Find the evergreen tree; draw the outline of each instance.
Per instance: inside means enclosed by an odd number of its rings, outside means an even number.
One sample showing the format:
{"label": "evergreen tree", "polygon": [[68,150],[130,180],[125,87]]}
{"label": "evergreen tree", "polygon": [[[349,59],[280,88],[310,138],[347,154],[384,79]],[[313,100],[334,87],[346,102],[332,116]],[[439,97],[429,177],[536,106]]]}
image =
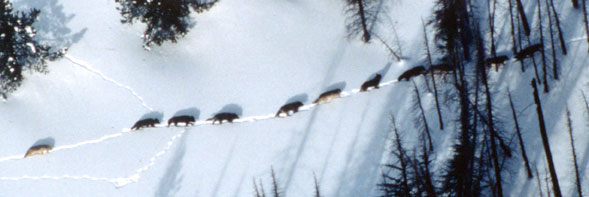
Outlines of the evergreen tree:
{"label": "evergreen tree", "polygon": [[187,34],[193,23],[190,17],[190,8],[197,13],[201,13],[211,8],[219,0],[114,0],[122,6],[117,8],[120,12],[123,18],[120,22],[131,24],[137,20],[148,25],[143,35],[144,45],[147,49],[155,43],[158,46],[167,41],[174,43],[180,38]]}
{"label": "evergreen tree", "polygon": [[48,73],[47,60],[53,61],[61,57],[65,54],[65,49],[59,50],[52,50],[50,46],[46,45],[35,39],[36,30],[32,27],[41,11],[32,8],[29,12],[13,12],[12,3],[8,0],[0,0],[0,95],[6,99],[7,94],[15,91],[21,84],[24,78],[22,73],[26,70],[30,70],[42,73]]}
{"label": "evergreen tree", "polygon": [[372,27],[377,18],[379,3],[380,5],[380,1],[376,0],[346,0],[346,6],[347,4],[346,12],[348,16],[347,26],[348,36],[353,37],[360,35],[362,35],[362,40],[366,43],[370,41],[372,36]]}

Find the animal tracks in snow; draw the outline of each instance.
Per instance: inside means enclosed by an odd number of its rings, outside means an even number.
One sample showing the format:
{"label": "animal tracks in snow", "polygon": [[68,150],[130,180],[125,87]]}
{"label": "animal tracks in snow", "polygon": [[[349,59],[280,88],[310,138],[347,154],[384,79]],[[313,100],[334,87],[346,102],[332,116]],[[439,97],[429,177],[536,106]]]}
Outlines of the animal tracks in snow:
{"label": "animal tracks in snow", "polygon": [[[34,176],[26,175],[14,177],[0,177],[0,181],[40,180],[85,180],[111,183],[116,187],[123,187],[129,184],[134,183],[140,180],[142,174],[152,168],[162,156],[163,156],[170,150],[177,138],[179,138],[193,127],[204,125],[211,125],[213,121],[202,120],[194,122],[194,125],[186,127],[170,138],[162,149],[154,154],[146,165],[138,168],[131,174],[126,176],[110,178],[106,177],[98,177],[87,175],[73,175],[67,174],[54,176],[48,175]],[[98,75],[105,80],[127,90],[133,94],[146,109],[153,111],[153,109],[146,104],[142,97],[137,94],[133,89],[128,86],[124,85],[105,75],[90,65],[69,55],[64,56],[74,64],[78,65],[91,72]],[[97,144],[120,137],[131,132],[131,128],[126,128],[119,132],[106,135],[99,138],[84,141],[73,144],[54,147],[49,153],[59,151],[78,148],[86,145]],[[277,118],[273,112],[269,114],[253,116],[241,117],[235,120],[234,123],[253,122]],[[0,163],[11,161],[24,159],[22,154],[3,157],[0,157]],[[350,97],[360,93],[360,89],[353,89],[348,91],[344,91],[340,93],[340,98]],[[309,110],[317,106],[317,104],[307,104],[299,108],[300,112]],[[379,88],[385,87],[397,83],[397,79],[380,83]],[[154,128],[167,128],[166,124],[159,124]]]}
{"label": "animal tracks in snow", "polygon": [[123,88],[129,91],[132,95],[138,99],[142,106],[151,111],[154,109],[150,107],[139,94],[130,87],[123,84],[107,76],[98,70],[93,67],[89,64],[82,61],[70,55],[65,54],[65,58],[67,59],[73,63],[80,66],[88,71],[100,76],[103,80],[107,81],[114,84],[119,87]]}

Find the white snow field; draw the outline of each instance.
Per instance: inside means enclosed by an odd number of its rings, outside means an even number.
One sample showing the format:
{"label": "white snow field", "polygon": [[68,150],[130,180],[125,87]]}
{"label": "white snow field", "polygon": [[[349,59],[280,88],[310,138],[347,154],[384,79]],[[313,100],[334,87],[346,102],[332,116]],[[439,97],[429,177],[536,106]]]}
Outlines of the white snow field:
{"label": "white snow field", "polygon": [[[195,25],[183,39],[147,51],[142,48],[143,24],[121,24],[117,4],[112,0],[15,0],[14,7],[19,10],[37,8],[42,10],[37,27],[39,36],[58,46],[69,47],[66,57],[49,64],[50,74],[28,74],[22,87],[0,105],[0,196],[254,196],[254,182],[262,183],[267,194],[272,190],[271,167],[275,172],[280,192],[287,196],[313,196],[315,173],[323,196],[377,196],[382,164],[388,162],[390,118],[393,114],[408,145],[418,141],[411,110],[414,93],[412,82],[396,82],[398,75],[425,59],[421,19],[427,20],[432,12],[433,0],[413,1],[384,1],[378,34],[392,45],[396,37],[388,27],[394,24],[405,59],[398,63],[376,39],[368,44],[346,37],[344,3],[340,0],[246,0],[222,0],[207,12],[193,16]],[[573,196],[575,190],[568,134],[565,125],[565,105],[571,109],[577,152],[584,180],[588,178],[589,152],[589,118],[579,91],[589,92],[587,49],[581,11],[572,9],[569,1],[555,1],[561,17],[569,54],[560,58],[560,81],[551,81],[549,93],[541,95],[552,149],[562,190],[568,196]],[[506,89],[513,93],[529,157],[544,179],[545,160],[529,83],[534,76],[532,66],[522,73],[518,62],[511,61],[497,71],[490,71],[495,105],[506,129],[513,129]],[[458,130],[452,115],[456,112],[452,105],[442,105],[446,130],[439,130],[432,93],[420,89],[436,147],[434,170],[439,175],[451,151]],[[535,179],[528,180],[518,150],[509,164],[511,171],[504,173],[506,194],[513,196],[539,196]],[[496,18],[498,51],[510,51],[509,16],[500,3]],[[212,125],[206,120],[218,112],[236,112],[244,117],[232,124]],[[276,111],[285,103],[297,100],[304,101],[303,110],[289,117],[273,118]],[[194,115],[198,121],[193,127],[167,127],[167,120],[174,115]],[[321,105],[310,104],[323,92],[334,88],[343,88],[343,97]],[[141,117],[161,117],[164,122],[156,127],[133,131],[129,129]],[[382,87],[363,93],[357,92],[360,85],[376,73],[383,74]],[[29,147],[42,143],[54,144],[54,149],[45,155],[22,158]],[[534,29],[537,22],[535,1],[525,1],[526,11]],[[422,76],[413,81],[424,86]]]}

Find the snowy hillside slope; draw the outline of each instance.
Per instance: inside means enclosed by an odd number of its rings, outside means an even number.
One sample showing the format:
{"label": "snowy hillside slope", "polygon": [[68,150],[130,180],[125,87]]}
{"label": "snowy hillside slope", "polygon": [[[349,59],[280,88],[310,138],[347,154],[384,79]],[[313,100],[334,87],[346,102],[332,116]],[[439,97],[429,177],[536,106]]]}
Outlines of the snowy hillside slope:
{"label": "snowy hillside slope", "polygon": [[[155,110],[165,120],[176,114],[192,114],[202,121],[221,111],[241,112],[241,116],[250,117],[272,115],[289,100],[303,100],[309,105],[320,93],[333,88],[341,88],[351,93],[376,72],[384,73],[383,82],[395,80],[399,74],[425,60],[421,19],[429,19],[434,1],[403,1],[386,4],[382,23],[386,26],[394,23],[406,60],[397,63],[377,40],[367,44],[346,38],[343,2],[338,0],[314,1],[222,0],[209,11],[193,16],[196,23],[189,33],[176,44],[167,43],[148,52],[141,47],[143,24],[121,25],[115,1],[19,0],[14,3],[16,9],[38,8],[42,10],[38,27],[39,35],[60,46],[69,46],[67,57],[49,64],[50,74],[28,74],[21,88],[4,103],[0,103],[0,184],[0,196],[147,196],[253,196],[253,179],[269,192],[271,184],[270,167],[274,169],[281,192],[289,196],[310,196],[314,193],[313,174],[317,177],[323,196],[376,196],[382,163],[388,162],[390,115],[394,115],[408,145],[418,142],[412,112],[414,90],[411,82],[396,82],[376,90],[351,95],[323,105],[313,106],[290,117],[220,125],[198,124],[189,128],[160,126],[131,132],[127,129],[141,117]],[[571,8],[568,1],[560,1],[557,5],[568,40],[569,54],[560,58],[561,80],[550,84],[551,92],[541,95],[551,144],[562,189],[568,197],[574,194],[569,145],[564,116],[565,104],[571,108],[577,149],[586,180],[589,152],[586,121],[589,115],[584,110],[580,90],[588,91],[587,46],[581,21],[582,13]],[[545,162],[529,82],[534,76],[531,66],[522,74],[517,61],[511,61],[496,72],[490,71],[495,105],[508,109],[507,89],[513,93],[529,157],[544,177]],[[432,94],[420,88],[436,147],[434,171],[439,175],[455,141],[457,128],[452,115],[445,116],[446,130],[439,131]],[[518,151],[509,165],[512,173],[506,176],[506,191],[513,196],[538,196],[536,181],[527,179]],[[499,9],[495,23],[501,30],[498,34],[498,51],[510,51],[509,17]],[[27,149],[39,141],[55,143],[56,149],[49,154],[21,159]],[[529,21],[535,21],[535,1],[525,1]],[[389,28],[378,29],[379,35],[392,43],[395,37]],[[512,128],[510,110],[500,110],[506,128]],[[443,105],[443,114],[456,114],[454,105]],[[423,87],[423,77],[414,80]]]}
{"label": "snowy hillside slope", "polygon": [[[178,44],[169,44],[146,51],[141,47],[142,24],[124,25],[119,23],[120,17],[113,1],[15,1],[15,8],[24,9],[34,7],[42,9],[42,21],[39,32],[62,46],[69,46],[67,57],[50,64],[51,73],[44,75],[28,75],[21,89],[0,107],[0,125],[5,134],[0,141],[1,150],[0,161],[0,195],[19,196],[41,195],[54,196],[142,196],[147,195],[250,196],[253,192],[253,179],[263,181],[265,187],[270,188],[270,167],[274,168],[283,194],[296,196],[311,195],[313,176],[315,172],[325,195],[362,195],[374,192],[388,129],[388,106],[394,105],[390,99],[394,85],[337,100],[285,118],[221,125],[201,125],[188,128],[154,128],[130,133],[125,129],[153,109],[166,120],[179,111],[193,113],[201,121],[224,109],[242,111],[243,117],[273,114],[289,99],[302,99],[309,104],[322,92],[331,88],[356,89],[376,71],[384,74],[383,82],[395,79],[406,65],[393,62],[379,43],[366,45],[346,38],[343,5],[340,1],[222,1],[208,12],[194,16],[197,25]],[[38,140],[55,143],[56,150],[47,155],[24,159],[18,158]],[[428,14],[430,10],[407,3],[408,12]],[[403,31],[401,35],[410,35],[419,29],[417,23]]]}

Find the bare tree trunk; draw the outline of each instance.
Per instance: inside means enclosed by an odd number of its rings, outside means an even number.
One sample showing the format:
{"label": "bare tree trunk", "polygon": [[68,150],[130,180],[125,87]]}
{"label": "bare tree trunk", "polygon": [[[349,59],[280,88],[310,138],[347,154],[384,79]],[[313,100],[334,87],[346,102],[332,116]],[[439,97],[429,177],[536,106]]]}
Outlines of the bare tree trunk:
{"label": "bare tree trunk", "polygon": [[431,151],[435,150],[433,148],[433,144],[431,138],[429,127],[427,121],[424,110],[422,106],[421,100],[417,86],[414,81],[413,84],[415,89],[415,93],[417,98],[417,100],[421,114],[423,123],[424,123],[425,130],[428,140],[429,146],[429,150]]}
{"label": "bare tree trunk", "polygon": [[[547,194],[548,197],[552,196],[551,195],[551,194],[548,181],[549,177],[548,179],[548,171],[546,167],[544,168],[545,172],[545,183]],[[556,197],[556,194],[555,195]]]}
{"label": "bare tree trunk", "polygon": [[262,180],[261,179],[259,180],[260,184],[260,189],[261,197],[267,197],[265,195],[265,191],[263,187]]}
{"label": "bare tree trunk", "polygon": [[570,117],[570,112],[568,106],[568,104],[566,108],[567,119],[567,123],[568,131],[570,138],[571,147],[573,160],[574,167],[576,179],[577,192],[578,192],[579,197],[583,197],[582,190],[580,176],[579,174],[577,158],[574,144],[574,140],[572,127],[572,123]]}
{"label": "bare tree trunk", "polygon": [[499,164],[499,158],[498,156],[495,137],[499,137],[495,132],[492,110],[491,95],[488,85],[488,81],[486,71],[483,64],[482,67],[480,70],[483,79],[482,80],[485,88],[486,100],[486,104],[488,120],[488,124],[490,132],[490,136],[491,150],[494,168],[496,182],[497,194],[499,197],[503,196],[502,188],[501,171]]}
{"label": "bare tree trunk", "polygon": [[[586,32],[586,36],[588,44],[589,44],[589,24],[587,14],[586,0],[582,0],[583,12],[583,16],[585,27]],[[589,53],[589,50],[588,51]]]}
{"label": "bare tree trunk", "polygon": [[[534,66],[534,70],[536,78],[537,79],[540,81],[537,82],[540,84],[542,84],[542,80],[539,80],[540,79],[538,72],[537,66],[534,55],[532,54],[531,58],[533,66]],[[530,39],[530,37],[526,37],[528,42],[528,45],[531,45],[532,43]]]}
{"label": "bare tree trunk", "polygon": [[[543,74],[544,86],[544,92],[548,92],[549,90],[548,86],[547,77],[546,61],[544,47],[542,47],[541,51],[542,63]],[[545,45],[544,44],[543,29],[542,24],[543,26],[542,19],[541,4],[540,0],[537,0],[538,5],[538,13],[539,25],[540,43],[543,45],[541,46],[547,46]]]}
{"label": "bare tree trunk", "polygon": [[583,99],[583,100],[585,104],[586,110],[588,114],[588,122],[589,120],[589,104],[586,97],[584,92],[582,90],[581,92]]}
{"label": "bare tree trunk", "polygon": [[527,156],[523,140],[521,135],[520,128],[518,123],[516,111],[515,111],[510,92],[508,92],[509,100],[513,118],[515,125],[516,133],[518,138],[521,151],[525,166],[527,171],[528,177],[528,178],[532,178],[533,177],[532,173]]}
{"label": "bare tree trunk", "polygon": [[565,56],[567,53],[566,44],[564,38],[563,33],[561,29],[560,22],[558,15],[558,14],[555,9],[554,5],[553,0],[550,0],[551,7],[554,14],[554,16],[558,32],[559,36],[560,43],[561,45],[562,52]]}
{"label": "bare tree trunk", "polygon": [[578,0],[571,0],[572,2],[573,8],[577,9],[579,7],[578,2]]}
{"label": "bare tree trunk", "polygon": [[542,187],[540,178],[538,168],[536,165],[535,170],[537,183],[538,187],[538,192],[539,190],[540,197],[543,197]]}
{"label": "bare tree trunk", "polygon": [[523,7],[523,3],[522,5],[521,0],[516,0],[517,8],[519,13],[520,19],[521,19],[524,30],[526,36],[529,36],[530,34],[530,29],[525,12]]}
{"label": "bare tree trunk", "polygon": [[273,169],[271,166],[271,172],[273,188],[273,197],[279,197],[280,195],[280,194],[278,190],[278,185],[277,183],[275,174]]}
{"label": "bare tree trunk", "polygon": [[365,16],[364,4],[364,0],[358,0],[355,2],[357,2],[359,10],[358,9],[361,18],[361,22],[363,31],[363,41],[367,43],[368,42],[370,41],[370,34],[367,27],[367,24]]}
{"label": "bare tree trunk", "polygon": [[440,130],[444,130],[444,125],[439,104],[437,87],[433,71],[431,68],[432,64],[432,60],[430,51],[429,47],[429,43],[425,24],[422,19],[422,23],[424,35],[424,44],[425,42],[427,56],[430,69],[431,80],[433,85],[434,91],[434,95],[437,113],[438,115]]}
{"label": "bare tree trunk", "polygon": [[255,192],[255,196],[257,197],[261,197],[261,196],[258,189],[255,179],[254,177],[253,181]]}
{"label": "bare tree trunk", "polygon": [[435,188],[433,182],[432,177],[429,166],[431,161],[430,160],[429,153],[427,150],[425,143],[425,139],[422,138],[422,161],[424,168],[424,174],[423,178],[425,179],[425,190],[427,194],[427,196],[434,197],[436,196]]}
{"label": "bare tree trunk", "polygon": [[511,32],[512,44],[512,50],[513,54],[517,54],[517,44],[515,38],[515,31],[513,17],[512,4],[512,0],[507,0],[509,5],[509,9],[510,23],[511,29],[510,27]]}
{"label": "bare tree trunk", "polygon": [[[401,56],[395,52],[391,46],[386,43],[381,37],[376,34],[374,34],[374,35],[378,41],[380,41],[385,47],[389,52],[396,60],[398,62],[402,61],[401,60]],[[400,45],[399,47],[401,47]]]}
{"label": "bare tree trunk", "polygon": [[397,129],[395,120],[393,115],[393,117],[391,117],[391,120],[395,137],[395,143],[397,151],[396,155],[397,153],[398,160],[401,166],[400,171],[401,169],[401,176],[402,180],[401,184],[403,188],[403,194],[406,196],[410,196],[410,191],[408,181],[407,169],[408,165],[406,160],[404,159],[408,156],[406,156],[406,152],[402,145],[402,143]]}
{"label": "bare tree trunk", "polygon": [[549,168],[555,196],[560,197],[562,196],[556,172],[553,161],[552,156],[548,139],[541,104],[539,97],[535,79],[533,79],[531,83],[533,90],[533,94],[535,103],[537,107],[537,112],[540,128],[540,132],[547,161]]}
{"label": "bare tree trunk", "polygon": [[314,177],[315,190],[315,194],[314,197],[321,197],[321,195],[319,187],[315,173],[313,173]]}
{"label": "bare tree trunk", "polygon": [[[519,42],[518,47],[520,52],[522,49],[522,40],[520,24],[520,20],[516,20],[519,22],[517,22],[518,26],[517,24],[518,35],[517,33],[518,39],[518,44]],[[524,72],[525,72],[525,67],[524,63],[523,58],[519,60],[521,67],[521,71]]]}
{"label": "bare tree trunk", "polygon": [[489,28],[490,34],[491,55],[492,57],[496,57],[496,53],[494,37],[494,22],[496,2],[495,0],[491,0],[493,1],[492,7],[493,7],[491,11],[491,9],[490,0],[487,0],[488,12],[489,21],[488,19],[489,24]]}
{"label": "bare tree trunk", "polygon": [[[552,26],[552,20],[551,13],[550,9],[548,9],[550,7],[548,3],[548,1],[545,1],[546,4],[549,22],[549,29],[551,45],[552,62],[553,74],[555,80],[557,80],[559,79],[557,69],[557,61],[555,49],[554,39]],[[586,0],[582,0],[584,1]]]}

